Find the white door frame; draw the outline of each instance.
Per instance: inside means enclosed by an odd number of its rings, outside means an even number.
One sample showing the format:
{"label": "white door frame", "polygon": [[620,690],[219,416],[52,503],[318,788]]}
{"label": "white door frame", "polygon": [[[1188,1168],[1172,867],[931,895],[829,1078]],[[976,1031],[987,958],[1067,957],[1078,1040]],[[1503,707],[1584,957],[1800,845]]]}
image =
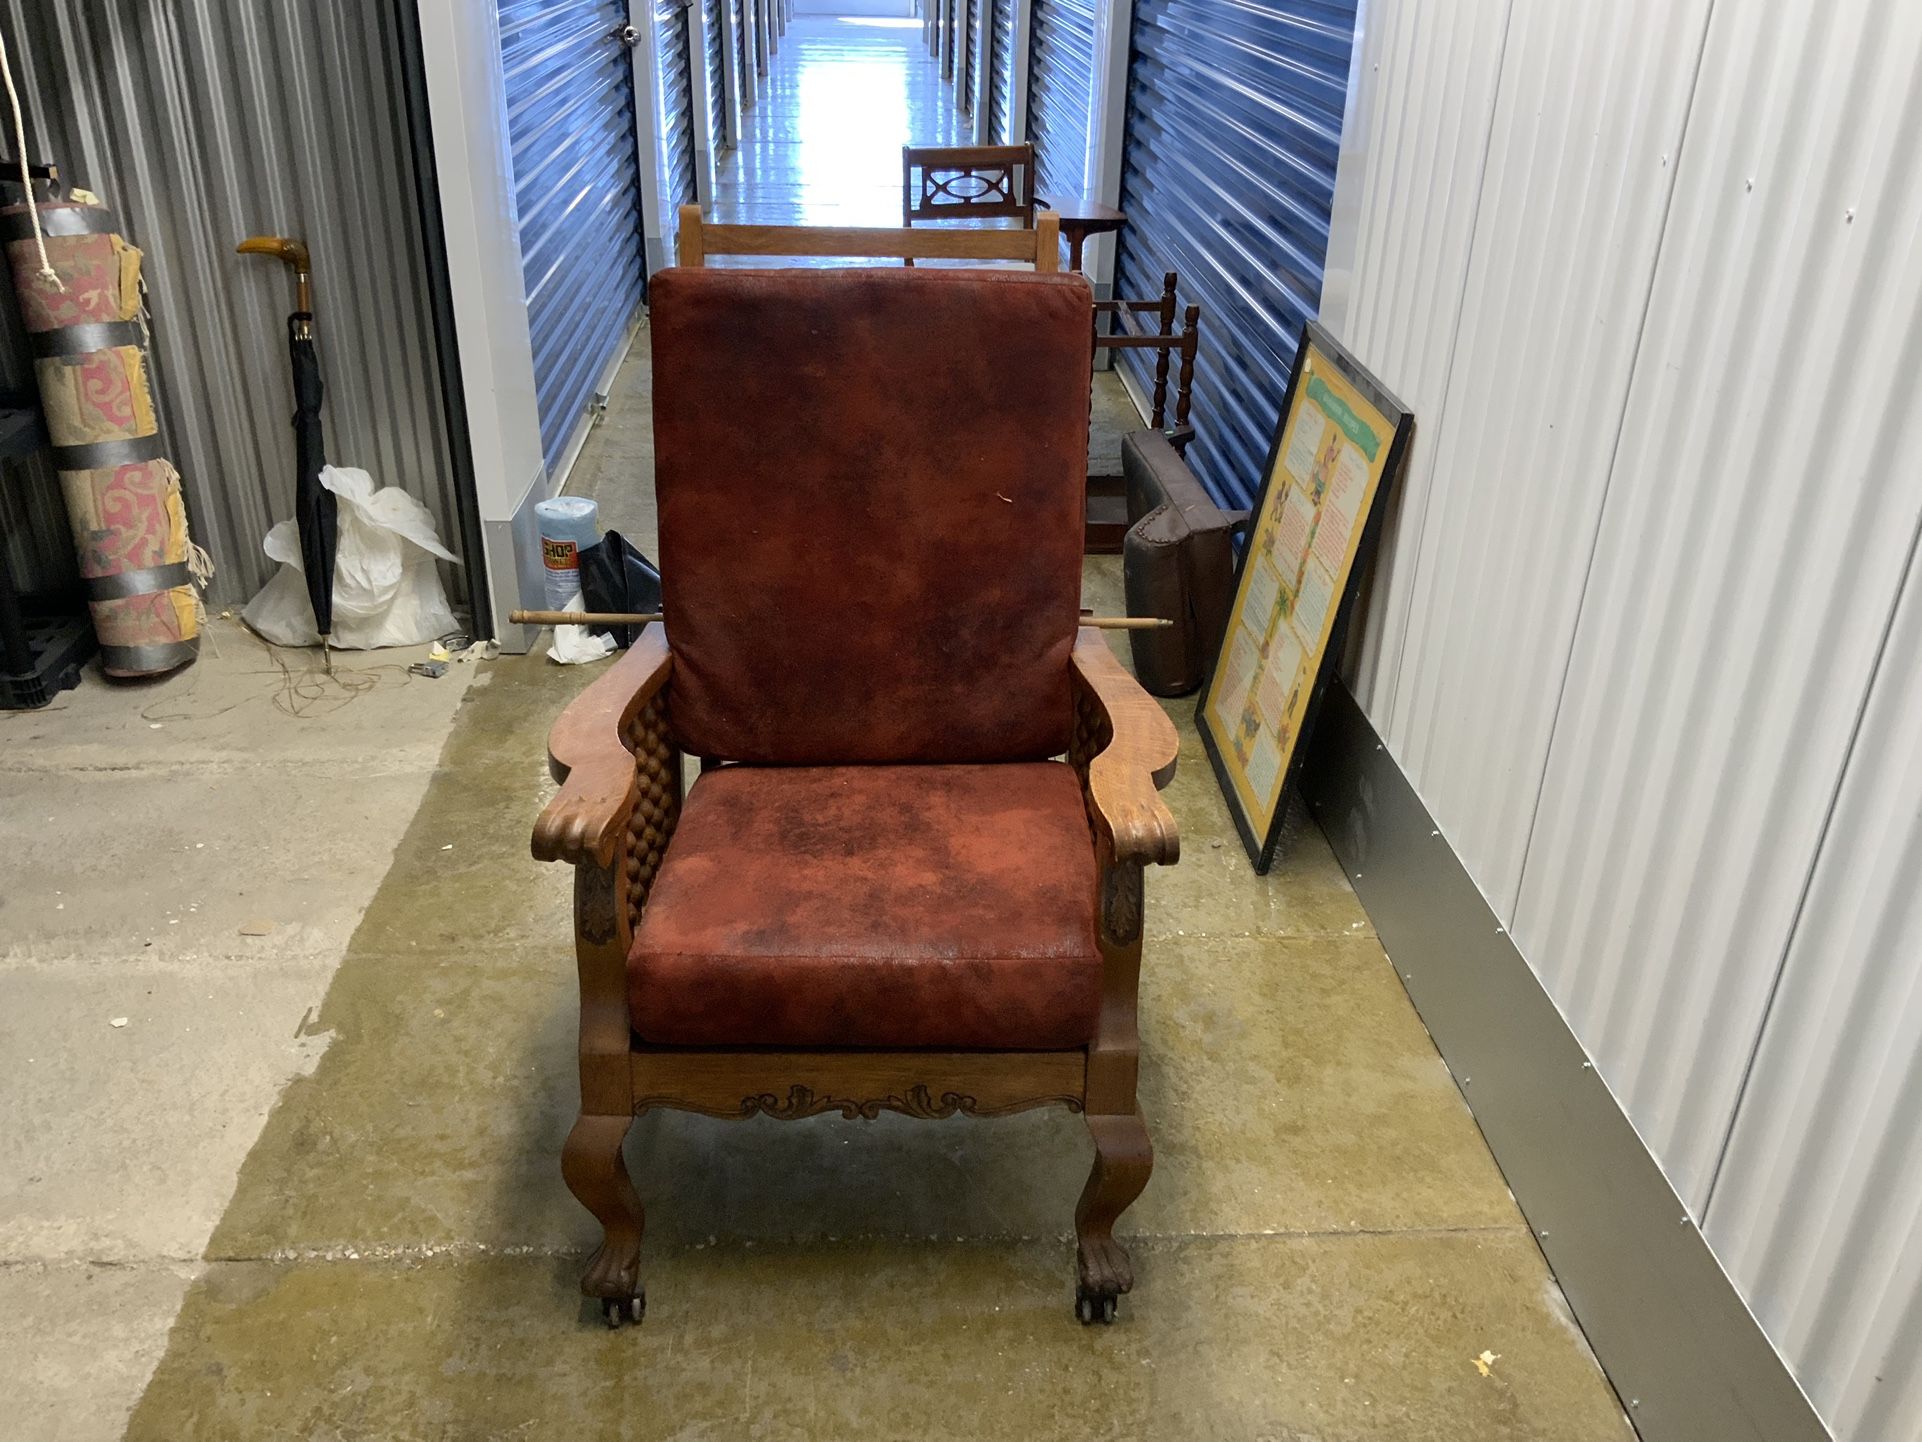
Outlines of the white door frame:
{"label": "white door frame", "polygon": [[[1095,67],[1089,131],[1091,143],[1084,179],[1085,191],[1105,206],[1119,207],[1126,119],[1133,0],[1105,0],[1097,6],[1094,51]],[[1116,248],[1114,235],[1091,236],[1084,250],[1084,269],[1094,286],[1098,298],[1107,299],[1114,295]]]}
{"label": "white door frame", "polygon": [[462,0],[417,0],[421,34],[439,38],[422,49],[446,253],[484,554],[468,561],[485,567],[494,634],[508,651],[527,651],[536,631],[507,622],[510,609],[540,603],[545,590],[532,508],[547,492],[522,260],[497,11],[493,5],[475,7]]}
{"label": "white door frame", "polygon": [[702,0],[680,0],[688,19],[686,29],[689,72],[690,120],[696,201],[705,208],[712,204],[718,136],[713,136],[711,122],[712,110],[706,66],[707,24],[706,7]]}
{"label": "white door frame", "polygon": [[658,40],[653,0],[628,0],[629,22],[639,36],[630,53],[635,100],[637,164],[643,226],[645,272],[649,277],[672,262],[674,219],[664,201],[661,141],[663,130]]}
{"label": "white door frame", "polygon": [[1009,131],[1012,142],[1019,143],[1028,139],[1027,125],[1030,69],[1030,46],[1032,19],[1032,0],[1015,0],[1010,51],[1010,78]]}

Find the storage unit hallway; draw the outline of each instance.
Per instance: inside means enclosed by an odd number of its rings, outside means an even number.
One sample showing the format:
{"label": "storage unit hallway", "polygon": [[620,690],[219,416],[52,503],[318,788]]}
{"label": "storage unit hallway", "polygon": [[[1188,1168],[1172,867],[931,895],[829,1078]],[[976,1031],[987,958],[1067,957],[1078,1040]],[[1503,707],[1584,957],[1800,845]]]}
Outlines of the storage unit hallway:
{"label": "storage unit hallway", "polygon": [[905,144],[970,144],[970,119],[958,110],[953,86],[942,78],[941,61],[929,52],[920,20],[905,16],[797,14],[789,23],[751,105],[744,103],[739,143],[718,160],[711,214],[719,220],[740,223],[885,226],[899,224],[901,200],[900,147]]}

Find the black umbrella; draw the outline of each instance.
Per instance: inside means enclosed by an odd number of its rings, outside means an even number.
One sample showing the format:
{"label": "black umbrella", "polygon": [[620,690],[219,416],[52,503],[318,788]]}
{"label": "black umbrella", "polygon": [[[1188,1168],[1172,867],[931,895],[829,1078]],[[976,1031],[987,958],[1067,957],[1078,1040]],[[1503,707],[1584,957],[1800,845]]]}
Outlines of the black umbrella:
{"label": "black umbrella", "polygon": [[296,270],[298,307],[288,318],[289,349],[295,409],[292,417],[296,454],[295,514],[308,593],[325,657],[332,616],[332,586],[337,546],[337,498],[319,479],[325,461],[323,432],[320,411],[324,392],[314,345],[308,251],[303,242],[285,237],[255,236],[240,242],[237,252],[275,255]]}

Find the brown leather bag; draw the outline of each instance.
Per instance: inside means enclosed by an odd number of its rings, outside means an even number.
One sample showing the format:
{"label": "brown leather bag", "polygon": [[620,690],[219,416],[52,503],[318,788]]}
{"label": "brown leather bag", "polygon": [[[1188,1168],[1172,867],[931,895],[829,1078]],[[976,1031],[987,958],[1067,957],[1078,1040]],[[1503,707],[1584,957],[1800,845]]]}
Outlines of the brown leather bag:
{"label": "brown leather bag", "polygon": [[1211,499],[1162,432],[1142,431],[1124,435],[1122,453],[1130,526],[1123,545],[1124,587],[1129,615],[1172,618],[1174,626],[1129,632],[1135,671],[1142,686],[1157,695],[1181,695],[1198,689],[1216,655],[1231,606],[1235,563],[1231,536],[1246,513],[1222,511]]}

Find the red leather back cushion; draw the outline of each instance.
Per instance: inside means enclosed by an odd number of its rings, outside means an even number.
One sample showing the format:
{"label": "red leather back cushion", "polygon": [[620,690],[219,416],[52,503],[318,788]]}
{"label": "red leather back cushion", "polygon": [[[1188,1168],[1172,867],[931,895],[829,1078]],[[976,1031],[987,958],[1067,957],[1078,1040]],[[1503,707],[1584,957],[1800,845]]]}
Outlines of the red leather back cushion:
{"label": "red leather back cushion", "polygon": [[1056,755],[1068,746],[1070,656],[1078,618],[1091,354],[1091,291],[1082,276],[916,268],[665,271],[653,277],[651,303],[657,491],[666,629],[675,660],[670,713],[678,744],[697,755],[777,764],[1024,761]]}

